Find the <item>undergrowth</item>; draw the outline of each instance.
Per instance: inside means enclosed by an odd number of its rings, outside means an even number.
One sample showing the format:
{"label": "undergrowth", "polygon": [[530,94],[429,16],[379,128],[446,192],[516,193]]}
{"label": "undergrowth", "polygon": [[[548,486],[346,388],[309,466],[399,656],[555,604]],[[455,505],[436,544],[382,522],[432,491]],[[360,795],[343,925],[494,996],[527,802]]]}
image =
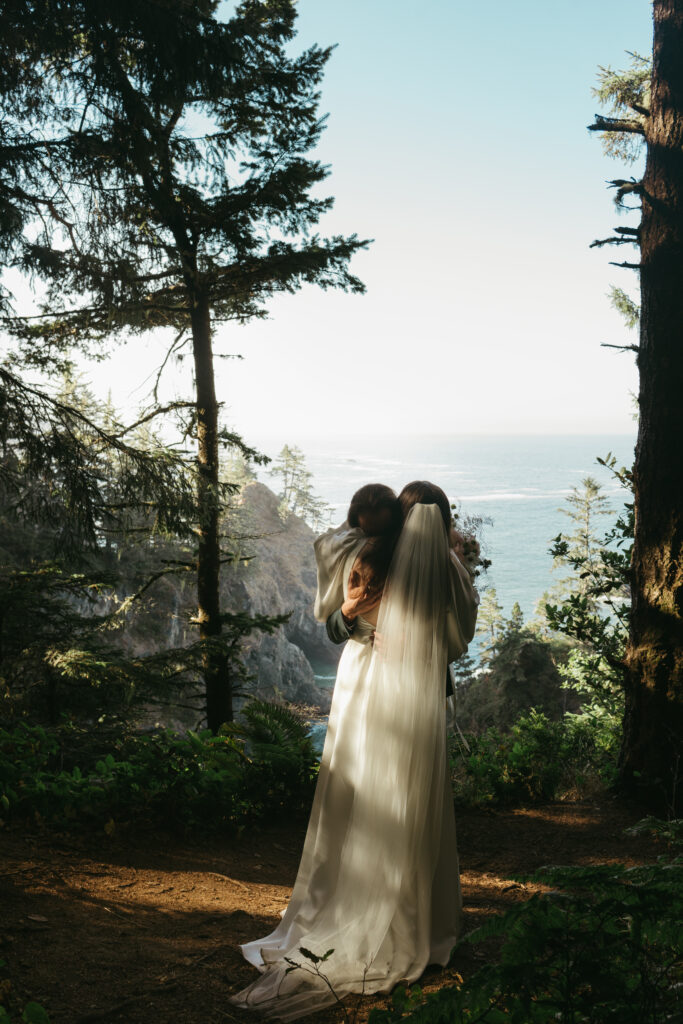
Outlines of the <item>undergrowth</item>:
{"label": "undergrowth", "polygon": [[285,708],[254,700],[245,706],[243,723],[226,726],[217,736],[208,731],[181,736],[170,730],[118,738],[106,753],[91,739],[81,745],[74,741],[74,727],[67,723],[52,729],[20,722],[11,729],[0,729],[0,823],[29,819],[65,826],[101,824],[108,833],[129,825],[150,825],[181,830],[236,831],[258,819],[304,814],[309,810],[318,764],[305,724]]}
{"label": "undergrowth", "polygon": [[[552,888],[516,906],[464,937],[463,944],[477,944],[495,937],[503,940],[499,957],[465,981],[424,996],[419,987],[399,988],[393,995],[391,1008],[371,1011],[369,1024],[394,1024],[399,1021],[421,1024],[679,1024],[683,1019],[683,856],[672,850],[652,864],[634,867],[613,864],[584,867],[546,866],[533,874],[515,876],[520,882],[535,881]],[[680,848],[683,838],[683,822],[660,823],[647,819],[634,829],[654,831]]]}
{"label": "undergrowth", "polygon": [[596,711],[580,714],[566,714],[559,721],[551,721],[542,712],[532,709],[517,719],[507,733],[491,727],[480,735],[468,734],[464,737],[453,737],[450,747],[450,760],[454,797],[457,805],[463,807],[479,807],[550,801],[570,796],[577,797],[590,790],[607,788],[615,779],[619,737],[619,725],[615,717]]}
{"label": "undergrowth", "polygon": [[[259,820],[280,815],[305,817],[310,808],[319,763],[306,724],[286,707],[252,699],[243,709],[241,722],[225,726],[217,736],[208,731],[180,735],[168,729],[151,734],[118,735],[87,730],[67,720],[53,729],[21,722],[0,730],[0,824],[29,819],[65,827],[98,826],[111,833],[120,828],[150,826],[179,830],[234,832]],[[519,717],[507,733],[491,728],[481,734],[452,739],[450,753],[454,798],[459,807],[480,807],[543,802],[604,788],[614,780],[618,737],[617,725],[608,715],[569,715],[552,722],[542,713],[533,710]]]}

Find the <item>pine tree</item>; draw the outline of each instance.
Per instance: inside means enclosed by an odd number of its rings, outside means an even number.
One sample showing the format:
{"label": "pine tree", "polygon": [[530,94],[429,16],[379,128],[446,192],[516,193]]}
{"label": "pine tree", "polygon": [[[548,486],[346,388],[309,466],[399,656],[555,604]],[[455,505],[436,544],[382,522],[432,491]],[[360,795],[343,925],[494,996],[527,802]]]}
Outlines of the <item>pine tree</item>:
{"label": "pine tree", "polygon": [[283,519],[292,514],[302,517],[314,530],[322,529],[329,521],[331,510],[329,506],[315,494],[312,482],[312,474],[306,467],[304,454],[298,447],[285,445],[274,462],[270,474],[281,478],[280,502],[279,511]]}
{"label": "pine tree", "polygon": [[[32,124],[30,107],[11,123],[13,140],[37,131],[45,160],[21,164],[27,208],[43,213],[38,239],[22,239],[21,266],[50,283],[40,318],[5,321],[37,363],[70,350],[75,343],[89,349],[121,332],[140,334],[157,327],[173,331],[168,356],[189,345],[193,356],[195,394],[189,403],[189,430],[197,446],[197,622],[203,645],[208,724],[213,729],[232,717],[231,687],[221,635],[231,616],[219,607],[221,553],[219,527],[223,502],[229,492],[220,481],[220,445],[241,449],[250,460],[260,458],[239,436],[220,428],[214,373],[214,349],[217,325],[265,316],[267,300],[276,292],[297,290],[307,283],[362,292],[363,284],[346,269],[351,256],[366,244],[354,236],[325,239],[310,233],[333,200],[311,194],[329,173],[325,166],[306,155],[317,144],[324,124],[318,113],[318,86],[331,50],[313,46],[298,56],[289,56],[295,18],[294,0],[244,0],[227,21],[220,21],[215,1],[189,5],[183,0],[137,0],[105,5],[81,0],[50,11],[55,46],[39,64],[42,86],[54,89],[50,120]],[[26,12],[17,4],[11,29],[19,39],[31,34],[36,11]],[[48,44],[41,32],[32,49],[40,56]],[[16,140],[9,157],[18,165],[22,143]]]}
{"label": "pine tree", "polygon": [[[611,512],[609,502],[602,492],[602,486],[593,478],[589,476],[582,480],[582,489],[574,487],[565,500],[567,506],[559,510],[571,520],[572,529],[571,533],[558,535],[553,545],[554,566],[580,566],[580,572],[575,572],[560,582],[562,596],[576,593],[586,597],[591,589],[592,579],[601,569],[602,543],[597,531],[598,520]],[[591,597],[591,609],[595,611],[595,604]]]}
{"label": "pine tree", "polygon": [[482,665],[488,664],[494,655],[498,644],[503,634],[505,622],[503,615],[503,608],[498,601],[495,588],[491,587],[486,590],[482,597],[478,612],[477,620],[476,635],[481,638],[480,645],[480,661]]}
{"label": "pine tree", "polygon": [[631,584],[632,596],[628,646],[625,661],[626,705],[620,767],[621,784],[631,791],[639,789],[657,811],[680,812],[683,790],[680,783],[683,736],[683,452],[683,405],[681,398],[683,372],[683,0],[653,0],[654,31],[652,64],[644,60],[637,74],[618,75],[607,69],[605,86],[619,116],[597,117],[593,128],[621,148],[645,143],[646,161],[643,179],[614,180],[618,204],[629,196],[641,202],[640,225],[617,228],[614,236],[598,244],[631,242],[640,247],[640,259],[619,264],[639,271],[641,296],[640,339],[636,351],[639,374],[639,427],[633,472],[635,523]]}
{"label": "pine tree", "polygon": [[[579,513],[578,542],[560,534],[555,538],[551,552],[559,563],[571,567],[571,576],[545,596],[539,617],[551,636],[560,633],[571,639],[573,644],[566,664],[558,667],[569,688],[587,696],[582,703],[613,716],[623,712],[623,663],[629,615],[629,582],[633,531],[633,506],[629,502],[603,536],[594,536],[591,521],[594,517]],[[630,476],[625,470],[616,468],[616,459],[611,454],[597,461],[610,470],[622,487],[629,488]],[[591,529],[585,528],[587,520]]]}
{"label": "pine tree", "polygon": [[522,629],[524,625],[524,617],[521,607],[517,601],[515,601],[512,606],[510,616],[506,624],[506,633],[519,633]]}
{"label": "pine tree", "polygon": [[452,664],[456,691],[462,692],[475,680],[476,662],[467,651],[461,655]]}
{"label": "pine tree", "polygon": [[[6,388],[0,461],[0,520],[3,540],[0,550],[0,673],[7,687],[8,706],[55,720],[64,709],[91,718],[132,712],[133,703],[169,677],[169,670],[158,662],[150,672],[142,659],[127,658],[119,642],[126,619],[120,612],[125,590],[119,557],[109,544],[110,537],[127,538],[132,517],[149,516],[146,499],[156,492],[157,481],[146,474],[155,457],[128,446],[116,447],[104,430],[115,431],[116,416],[110,406],[100,415],[92,396],[81,381],[66,376],[55,398],[49,399],[36,390]],[[176,500],[182,501],[183,481],[178,472],[165,485],[176,488]],[[141,541],[136,541],[135,571],[141,571]],[[141,473],[131,465],[139,456]],[[149,524],[142,533],[150,536]],[[129,493],[138,484],[137,494]]]}

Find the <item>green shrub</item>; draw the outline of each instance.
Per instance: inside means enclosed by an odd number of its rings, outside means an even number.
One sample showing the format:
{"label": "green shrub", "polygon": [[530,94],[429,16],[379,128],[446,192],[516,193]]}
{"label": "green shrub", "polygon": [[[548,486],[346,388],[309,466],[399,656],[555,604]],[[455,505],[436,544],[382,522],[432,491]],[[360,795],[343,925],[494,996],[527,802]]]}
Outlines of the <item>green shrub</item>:
{"label": "green shrub", "polygon": [[503,940],[499,960],[484,967],[459,987],[446,987],[425,997],[417,988],[396,993],[389,1009],[372,1011],[369,1024],[392,1024],[397,1021],[412,1021],[418,1024],[612,1024],[673,1024],[683,1019],[683,856],[633,868],[616,865],[589,867],[548,867],[519,879],[539,881],[555,888],[517,906],[466,936],[463,942],[475,944],[498,936]]}
{"label": "green shrub", "polygon": [[49,1024],[49,1017],[47,1013],[41,1005],[35,1002],[30,1002],[26,1004],[20,1017],[10,1014],[4,1007],[0,1006],[0,1024]]}
{"label": "green shrub", "polygon": [[[282,813],[292,815],[309,809],[318,763],[304,726],[288,709],[253,700],[246,706],[244,725],[227,727],[217,736],[208,731],[181,736],[169,730],[123,738],[115,749],[94,760],[92,741],[82,763],[65,768],[59,732],[20,723],[11,730],[0,730],[0,820],[34,817],[63,824],[71,822],[101,823],[110,831],[119,823],[138,822],[185,829],[199,827],[211,830],[233,830],[253,820]],[[70,762],[74,755],[72,739],[66,726]]]}
{"label": "green shrub", "polygon": [[614,780],[618,741],[617,723],[608,715],[597,711],[590,714],[566,714],[560,721],[551,721],[541,712],[533,709],[521,715],[506,734],[492,727],[480,735],[466,735],[466,744],[458,738],[451,745],[451,766],[454,796],[460,806],[484,806],[552,800],[567,794],[579,792],[590,783],[609,784]]}
{"label": "green shrub", "polygon": [[23,1010],[19,1009],[13,993],[13,987],[9,972],[8,964],[4,959],[0,959],[0,1024],[49,1024],[48,1014],[40,1004],[34,1001],[30,1001],[24,1005]]}

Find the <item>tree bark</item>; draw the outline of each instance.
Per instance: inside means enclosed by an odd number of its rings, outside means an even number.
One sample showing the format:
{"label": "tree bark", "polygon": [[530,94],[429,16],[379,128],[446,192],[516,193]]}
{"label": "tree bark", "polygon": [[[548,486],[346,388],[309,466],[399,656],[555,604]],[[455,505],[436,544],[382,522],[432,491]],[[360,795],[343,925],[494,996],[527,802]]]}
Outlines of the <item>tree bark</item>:
{"label": "tree bark", "polygon": [[632,568],[632,611],[626,661],[626,700],[623,744],[620,759],[621,786],[644,797],[651,811],[676,815],[682,811],[681,746],[683,735],[683,0],[655,0],[651,115],[646,120],[647,160],[642,192],[641,255],[641,332],[638,359],[640,378],[640,417],[634,469],[635,535]]}
{"label": "tree bark", "polygon": [[[198,618],[200,639],[210,641],[220,635],[222,627],[220,613],[220,549],[219,528],[220,514],[218,424],[218,406],[215,389],[209,298],[201,292],[194,296],[192,307],[192,334],[196,384],[198,451],[198,557],[197,572]],[[231,684],[226,655],[209,647],[202,658],[206,697],[207,726],[215,733],[225,721],[231,721],[233,716]]]}

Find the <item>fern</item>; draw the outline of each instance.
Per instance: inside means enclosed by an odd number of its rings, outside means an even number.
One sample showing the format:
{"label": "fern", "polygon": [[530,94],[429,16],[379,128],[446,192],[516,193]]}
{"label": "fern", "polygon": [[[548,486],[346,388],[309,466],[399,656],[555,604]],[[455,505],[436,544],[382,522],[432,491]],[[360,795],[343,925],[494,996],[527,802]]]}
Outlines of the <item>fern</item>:
{"label": "fern", "polygon": [[280,758],[291,759],[293,754],[309,759],[312,755],[313,749],[306,725],[285,705],[270,703],[253,697],[244,707],[241,714],[244,721],[229,723],[222,728],[222,732],[244,741],[248,750],[256,759],[271,760]]}
{"label": "fern", "polygon": [[[444,988],[425,998],[398,998],[390,1009],[371,1012],[369,1024],[392,1024],[396,1021],[413,1021],[417,1024],[573,1024],[665,1024],[683,1020],[683,856],[629,868],[619,863],[593,866],[546,866],[529,875],[515,877],[557,887],[552,891],[536,896],[491,920],[464,938],[467,944],[502,938],[499,960],[484,967],[460,986]],[[648,818],[636,828],[680,840],[682,822],[664,823]]]}

